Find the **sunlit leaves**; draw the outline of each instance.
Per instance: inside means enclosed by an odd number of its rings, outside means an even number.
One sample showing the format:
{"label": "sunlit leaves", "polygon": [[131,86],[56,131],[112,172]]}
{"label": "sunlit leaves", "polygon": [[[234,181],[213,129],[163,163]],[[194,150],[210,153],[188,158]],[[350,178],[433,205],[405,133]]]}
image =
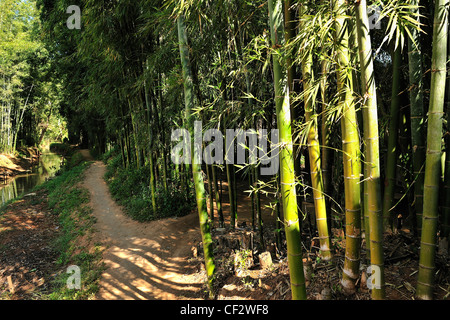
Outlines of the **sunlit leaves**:
{"label": "sunlit leaves", "polygon": [[412,5],[410,0],[403,1],[399,0],[391,0],[383,6],[380,2],[382,8],[380,16],[380,20],[386,17],[388,21],[386,31],[389,42],[394,41],[395,50],[399,46],[404,49],[405,45],[405,41],[407,41],[407,37],[414,41],[411,30],[414,29],[424,32],[421,28],[422,25],[417,18],[424,17],[417,12],[418,5]]}

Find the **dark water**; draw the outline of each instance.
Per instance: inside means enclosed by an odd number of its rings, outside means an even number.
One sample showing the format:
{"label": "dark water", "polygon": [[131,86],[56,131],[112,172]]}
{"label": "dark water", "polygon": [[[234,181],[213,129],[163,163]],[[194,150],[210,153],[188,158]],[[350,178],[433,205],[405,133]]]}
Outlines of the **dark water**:
{"label": "dark water", "polygon": [[13,178],[8,180],[6,185],[0,182],[0,187],[1,205],[6,202],[32,190],[36,186],[41,184],[49,178],[54,176],[61,166],[61,156],[53,153],[43,153],[40,158],[40,163],[33,168],[32,173],[24,175],[18,175]]}

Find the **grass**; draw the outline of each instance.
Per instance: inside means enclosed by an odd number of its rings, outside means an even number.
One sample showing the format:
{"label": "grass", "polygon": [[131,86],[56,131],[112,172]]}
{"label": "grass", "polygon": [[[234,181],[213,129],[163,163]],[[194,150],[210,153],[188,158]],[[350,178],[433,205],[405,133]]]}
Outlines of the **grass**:
{"label": "grass", "polygon": [[53,283],[53,291],[45,298],[52,300],[85,300],[93,298],[98,289],[98,284],[103,268],[101,262],[102,245],[98,243],[93,243],[93,239],[95,219],[92,214],[92,210],[89,205],[89,194],[87,189],[80,187],[79,182],[83,179],[85,171],[91,163],[83,162],[69,170],[65,171],[59,176],[36,188],[41,189],[48,193],[48,206],[52,213],[58,216],[61,227],[61,233],[54,243],[54,245],[60,253],[57,263],[62,270],[66,270],[69,266],[74,265],[79,267],[81,271],[81,290],[68,289],[67,282],[71,274],[64,272],[59,273]]}

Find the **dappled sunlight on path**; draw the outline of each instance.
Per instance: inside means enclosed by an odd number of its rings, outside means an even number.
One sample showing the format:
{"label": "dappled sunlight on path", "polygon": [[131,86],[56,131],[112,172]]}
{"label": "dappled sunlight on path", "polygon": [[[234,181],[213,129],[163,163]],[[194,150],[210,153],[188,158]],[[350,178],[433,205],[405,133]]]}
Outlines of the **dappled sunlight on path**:
{"label": "dappled sunlight on path", "polygon": [[100,290],[96,298],[101,300],[169,299],[196,299],[201,298],[203,284],[206,279],[204,272],[199,272],[198,264],[191,262],[191,248],[200,237],[200,232],[198,228],[198,216],[193,214],[180,218],[172,218],[145,223],[139,223],[124,215],[120,207],[114,202],[109,193],[108,187],[103,178],[106,169],[104,163],[96,162],[87,170],[84,185],[89,190],[91,197],[91,204],[97,221],[96,225],[98,241],[108,247],[102,256],[107,268],[100,281]]}

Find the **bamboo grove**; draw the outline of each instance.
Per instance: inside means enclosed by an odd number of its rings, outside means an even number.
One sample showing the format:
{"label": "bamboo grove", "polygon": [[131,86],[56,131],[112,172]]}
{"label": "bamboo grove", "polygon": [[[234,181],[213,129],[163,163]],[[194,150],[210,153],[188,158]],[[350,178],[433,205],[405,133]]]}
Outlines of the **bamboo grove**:
{"label": "bamboo grove", "polygon": [[[218,227],[235,228],[240,224],[237,183],[245,182],[252,201],[252,225],[263,239],[264,222],[261,213],[261,197],[271,194],[279,210],[278,230],[285,239],[290,275],[292,299],[306,299],[302,249],[303,202],[313,202],[321,259],[334,264],[331,228],[343,228],[345,233],[345,259],[341,275],[343,289],[353,292],[361,274],[361,264],[369,265],[378,279],[372,287],[372,299],[385,299],[383,236],[407,223],[420,244],[417,298],[432,299],[437,242],[448,239],[450,231],[450,162],[446,156],[449,144],[448,124],[449,102],[448,0],[426,1],[411,0],[371,1],[319,1],[271,0],[267,1],[219,0],[178,1],[138,0],[37,0],[43,26],[42,34],[47,50],[52,53],[54,73],[60,79],[62,108],[68,123],[70,143],[83,142],[98,154],[117,149],[121,167],[146,171],[148,201],[142,213],[155,218],[163,206],[158,192],[173,190],[195,204],[198,212],[210,292],[213,297],[216,267],[210,229]],[[199,121],[203,130],[256,129],[279,130],[279,172],[267,179],[260,176],[261,163],[247,160],[245,165],[222,163],[180,165],[171,160],[172,132],[177,129],[188,129],[193,140]],[[71,4],[81,7],[81,30],[66,28],[67,9]],[[225,182],[229,197],[223,198],[218,186]],[[189,155],[195,160],[201,151],[193,147]],[[408,219],[399,219],[399,208],[405,203],[403,215]],[[237,150],[226,150],[228,156]]]}
{"label": "bamboo grove", "polygon": [[65,134],[63,121],[58,112],[58,107],[60,102],[58,82],[54,80],[54,75],[50,60],[50,53],[45,47],[39,33],[40,25],[38,17],[39,13],[34,2],[6,0],[2,0],[0,4],[0,135],[0,152],[12,154],[22,146],[40,145],[49,139],[57,139]]}

